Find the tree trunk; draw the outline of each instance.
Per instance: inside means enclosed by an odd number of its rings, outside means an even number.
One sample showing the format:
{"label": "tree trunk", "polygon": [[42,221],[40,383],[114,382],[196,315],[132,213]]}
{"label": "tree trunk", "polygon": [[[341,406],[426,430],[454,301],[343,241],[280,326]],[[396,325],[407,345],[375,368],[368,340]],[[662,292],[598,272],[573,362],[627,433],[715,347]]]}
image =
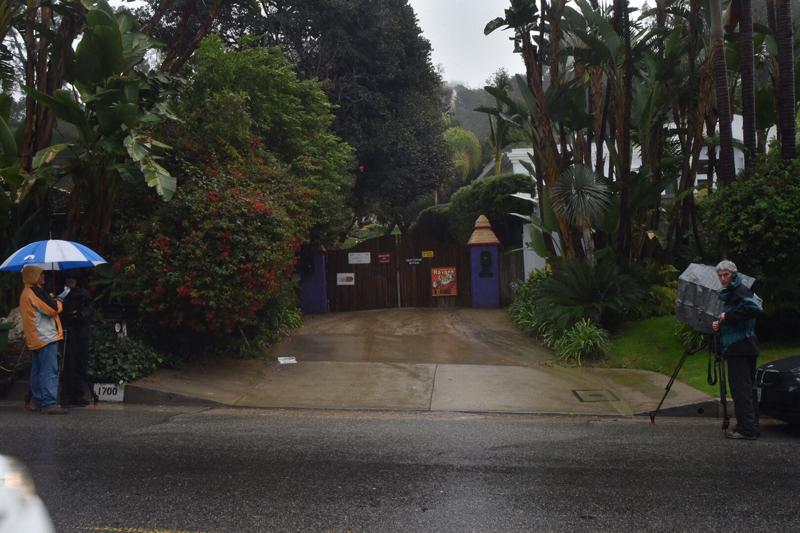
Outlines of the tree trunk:
{"label": "tree trunk", "polygon": [[174,0],[161,0],[158,7],[149,21],[142,29],[142,33],[152,36],[155,28],[166,13],[172,6],[174,4]]}
{"label": "tree trunk", "polygon": [[[551,195],[555,184],[560,174],[561,159],[554,136],[553,126],[546,108],[546,100],[540,79],[542,74],[539,70],[539,55],[529,36],[525,35],[522,40],[522,54],[526,69],[528,84],[531,90],[535,104],[531,110],[534,126],[537,131],[539,154],[544,180],[549,190],[545,192]],[[563,216],[556,214],[559,226],[565,258],[576,258],[576,246],[569,226]]]}
{"label": "tree trunk", "polygon": [[[25,15],[26,25],[23,36],[25,44],[26,59],[25,64],[25,82],[28,87],[36,87],[36,64],[34,27],[37,19],[38,8],[35,0],[28,0],[28,7]],[[22,145],[20,151],[20,165],[22,169],[30,171],[33,157],[36,114],[36,102],[32,96],[26,95],[26,101],[25,122]]]}
{"label": "tree trunk", "polygon": [[795,133],[795,107],[793,45],[793,32],[791,14],[791,0],[777,0],[776,11],[776,21],[778,46],[779,86],[778,115],[780,119],[782,156],[784,160],[794,159],[797,155]]}
{"label": "tree trunk", "polygon": [[755,153],[757,153],[756,139],[755,92],[755,73],[752,8],[752,0],[740,0],[741,16],[739,41],[740,55],[741,90],[743,125],[743,140],[745,147],[745,171],[749,174],[753,171]]}
{"label": "tree trunk", "polygon": [[632,90],[632,64],[630,34],[630,26],[628,18],[628,0],[616,0],[614,7],[614,19],[619,21],[619,25],[616,29],[625,44],[625,51],[624,68],[622,77],[621,94],[618,98],[618,104],[621,108],[616,125],[619,130],[620,173],[619,177],[620,205],[619,222],[617,240],[618,257],[624,261],[629,261],[631,250],[631,209],[630,205],[631,183],[631,146],[630,137]]}
{"label": "tree trunk", "polygon": [[733,144],[731,124],[731,112],[728,86],[726,61],[725,57],[722,27],[722,17],[720,0],[710,0],[711,34],[711,48],[713,55],[715,89],[719,121],[720,143],[719,174],[720,181],[724,184],[732,183],[735,178],[735,170],[733,156]]}

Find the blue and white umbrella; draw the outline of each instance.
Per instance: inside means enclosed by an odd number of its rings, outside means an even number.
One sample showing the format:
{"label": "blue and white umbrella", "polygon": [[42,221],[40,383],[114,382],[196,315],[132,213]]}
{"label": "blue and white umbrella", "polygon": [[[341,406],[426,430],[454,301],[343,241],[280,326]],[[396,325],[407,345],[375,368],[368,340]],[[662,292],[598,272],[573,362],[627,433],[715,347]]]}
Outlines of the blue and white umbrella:
{"label": "blue and white umbrella", "polygon": [[80,268],[93,267],[107,262],[104,258],[86,246],[72,241],[56,240],[49,240],[33,242],[19,249],[6,259],[0,266],[0,271],[12,271],[19,272],[27,265],[37,265],[46,270],[67,270]]}

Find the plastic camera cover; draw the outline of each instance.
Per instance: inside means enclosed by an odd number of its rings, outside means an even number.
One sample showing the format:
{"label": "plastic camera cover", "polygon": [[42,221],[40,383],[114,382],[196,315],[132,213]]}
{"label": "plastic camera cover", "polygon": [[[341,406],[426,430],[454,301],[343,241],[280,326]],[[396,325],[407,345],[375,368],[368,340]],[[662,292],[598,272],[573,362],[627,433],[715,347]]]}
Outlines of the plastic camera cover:
{"label": "plastic camera cover", "polygon": [[[719,281],[715,266],[691,263],[679,277],[677,296],[676,317],[689,325],[699,332],[707,334],[714,334],[711,325],[713,321],[717,320],[722,311],[722,303],[719,299],[719,295],[723,287]],[[739,273],[743,284],[750,289],[756,280],[752,277]]]}

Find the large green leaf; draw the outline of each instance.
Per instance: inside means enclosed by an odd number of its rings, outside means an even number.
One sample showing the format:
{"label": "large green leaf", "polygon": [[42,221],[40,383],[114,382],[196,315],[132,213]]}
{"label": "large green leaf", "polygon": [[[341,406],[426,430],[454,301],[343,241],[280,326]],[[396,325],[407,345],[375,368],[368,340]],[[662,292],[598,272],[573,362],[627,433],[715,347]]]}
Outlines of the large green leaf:
{"label": "large green leaf", "polygon": [[131,159],[138,164],[148,186],[155,188],[157,192],[165,201],[169,201],[175,193],[177,185],[177,180],[165,168],[158,164],[148,149],[145,143],[141,142],[142,137],[135,134],[131,134],[125,138],[124,145]]}
{"label": "large green leaf", "polygon": [[4,118],[0,116],[0,149],[2,149],[2,153],[0,156],[0,161],[4,167],[6,166],[14,164],[18,158],[18,147],[13,134]]}
{"label": "large green leaf", "polygon": [[39,168],[44,164],[49,163],[63,151],[72,146],[71,144],[57,144],[43,149],[37,152],[32,161],[32,167],[34,170]]}
{"label": "large green leaf", "polygon": [[[123,55],[122,38],[115,20],[113,25],[89,25],[76,49],[75,75],[77,80],[88,85],[98,83],[105,79],[122,72],[126,65]],[[105,15],[96,15],[97,11],[92,11],[97,19],[102,19]]]}
{"label": "large green leaf", "polygon": [[88,131],[88,125],[83,107],[77,102],[73,98],[70,92],[65,90],[56,91],[54,97],[40,92],[35,89],[23,85],[22,88],[25,92],[39,102],[52,110],[58,119],[63,120],[78,127],[85,135]]}
{"label": "large green leaf", "polygon": [[151,187],[155,187],[157,192],[165,201],[169,201],[175,193],[177,185],[177,180],[165,169],[151,158],[148,158],[141,162],[141,170],[145,177],[146,183]]}

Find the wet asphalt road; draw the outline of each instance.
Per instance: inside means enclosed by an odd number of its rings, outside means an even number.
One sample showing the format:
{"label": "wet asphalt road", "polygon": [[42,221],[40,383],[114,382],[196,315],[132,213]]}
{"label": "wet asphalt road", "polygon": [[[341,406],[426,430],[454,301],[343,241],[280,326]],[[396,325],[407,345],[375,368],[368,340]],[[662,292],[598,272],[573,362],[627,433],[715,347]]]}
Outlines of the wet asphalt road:
{"label": "wet asphalt road", "polygon": [[367,412],[288,411],[137,407],[109,407],[73,413],[64,417],[46,417],[6,405],[0,408],[0,453],[15,455],[28,464],[59,532],[239,532],[294,531],[354,532],[415,531],[797,531],[800,506],[800,432],[778,424],[767,424],[758,443],[723,440],[715,419],[663,419],[653,428],[646,419],[630,419]]}

